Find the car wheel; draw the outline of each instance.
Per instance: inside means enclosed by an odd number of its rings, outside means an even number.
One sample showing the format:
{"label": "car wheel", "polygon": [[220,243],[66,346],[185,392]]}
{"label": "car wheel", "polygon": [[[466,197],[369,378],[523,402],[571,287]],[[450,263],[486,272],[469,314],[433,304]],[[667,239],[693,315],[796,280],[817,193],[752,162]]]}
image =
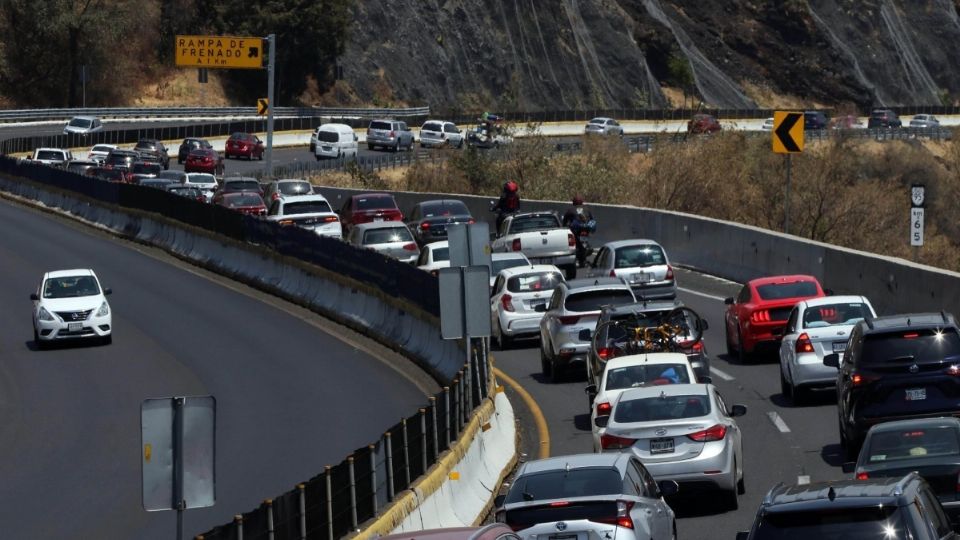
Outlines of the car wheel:
{"label": "car wheel", "polygon": [[565,278],[568,280],[575,279],[576,275],[576,264],[571,265],[567,265],[561,268],[565,271]]}
{"label": "car wheel", "polygon": [[781,394],[785,397],[789,399],[793,399],[793,395],[791,386],[786,379],[782,367],[780,373],[780,378]]}
{"label": "car wheel", "polygon": [[104,345],[108,345],[112,344],[112,334],[108,335],[102,339],[102,344]]}
{"label": "car wheel", "polygon": [[842,422],[838,417],[838,430],[840,437],[841,450],[844,462],[856,461],[858,456],[859,450],[853,442],[848,439]]}
{"label": "car wheel", "polygon": [[394,146],[393,150],[396,154],[397,153],[400,151],[400,143],[401,142],[397,141]]}
{"label": "car wheel", "polygon": [[725,493],[725,497],[726,506],[727,510],[733,511],[738,510],[739,506],[738,494],[736,489],[732,489]]}
{"label": "car wheel", "polygon": [[546,356],[544,349],[545,344],[541,344],[540,354],[541,356],[541,371],[543,376],[549,380],[552,376],[552,366],[550,361]]}
{"label": "car wheel", "polygon": [[743,344],[742,330],[738,324],[737,331],[738,342],[737,349],[738,360],[740,364],[745,364],[748,359],[748,354],[745,349],[744,342]]}
{"label": "car wheel", "polygon": [[732,344],[730,338],[730,333],[729,329],[725,323],[725,335],[726,353],[728,357],[732,359],[736,354],[736,348]]}

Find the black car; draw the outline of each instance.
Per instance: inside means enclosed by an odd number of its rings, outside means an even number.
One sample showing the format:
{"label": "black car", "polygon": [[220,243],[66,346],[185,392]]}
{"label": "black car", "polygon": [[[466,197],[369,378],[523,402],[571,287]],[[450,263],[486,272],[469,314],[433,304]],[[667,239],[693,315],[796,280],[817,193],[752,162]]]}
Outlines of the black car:
{"label": "black car", "polygon": [[771,489],[761,503],[751,530],[737,533],[736,540],[783,540],[816,539],[872,540],[879,539],[944,540],[957,538],[944,511],[926,481],[914,471],[902,477],[862,481],[849,480],[790,486],[780,484]]}
{"label": "black car", "polygon": [[134,150],[140,153],[144,160],[149,160],[158,162],[165,170],[169,168],[169,163],[170,159],[166,148],[161,141],[154,139],[140,139],[134,148]]}
{"label": "black car", "polygon": [[421,246],[438,241],[447,240],[447,226],[454,224],[475,222],[469,210],[462,201],[450,199],[441,200],[431,200],[420,202],[407,214],[409,218],[407,224],[417,242]]}
{"label": "black car", "polygon": [[159,173],[163,170],[161,164],[154,162],[147,162],[141,161],[139,162],[134,162],[130,168],[131,178],[134,183],[139,183],[145,179],[156,178]]}
{"label": "black car", "polygon": [[207,140],[198,138],[185,138],[178,148],[178,163],[182,165],[191,151],[197,149],[208,149],[212,151],[213,147]]}
{"label": "black car", "polygon": [[917,419],[882,423],[870,429],[856,463],[844,463],[844,472],[855,474],[854,479],[861,480],[888,477],[900,478],[912,471],[917,471],[928,483],[940,502],[945,512],[955,526],[960,522],[960,494],[957,489],[960,472],[960,418],[943,418]]}
{"label": "black car", "polygon": [[106,156],[103,167],[111,169],[117,169],[115,168],[130,170],[132,167],[133,163],[141,161],[140,152],[128,150],[114,149]]}
{"label": "black car", "polygon": [[874,129],[881,128],[885,129],[892,128],[898,128],[902,127],[902,122],[898,116],[897,113],[889,109],[875,109],[871,111],[868,121],[868,129]]}
{"label": "black car", "polygon": [[960,333],[953,315],[942,312],[869,318],[857,323],[850,335],[841,361],[838,353],[825,355],[823,365],[838,367],[837,385],[839,428],[841,441],[847,460],[855,460],[869,426],[887,421],[911,418],[960,415],[960,365]]}
{"label": "black car", "polygon": [[817,111],[804,111],[804,130],[821,130],[826,129],[829,123],[829,120],[823,111]]}

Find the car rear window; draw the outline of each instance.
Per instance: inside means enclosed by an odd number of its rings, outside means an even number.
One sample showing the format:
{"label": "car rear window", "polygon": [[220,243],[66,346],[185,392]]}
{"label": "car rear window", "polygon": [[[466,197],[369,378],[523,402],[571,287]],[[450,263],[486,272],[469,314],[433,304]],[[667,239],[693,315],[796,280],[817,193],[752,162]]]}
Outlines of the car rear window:
{"label": "car rear window", "polygon": [[159,164],[155,163],[134,163],[132,167],[132,172],[135,174],[156,174],[160,173],[163,169]]}
{"label": "car rear window", "polygon": [[323,142],[328,142],[332,143],[339,142],[340,139],[339,132],[326,130],[320,130],[317,135],[318,141]]}
{"label": "car rear window", "polygon": [[866,459],[865,465],[872,465],[892,461],[921,459],[935,457],[960,455],[960,443],[956,429],[948,426],[929,427],[909,427],[892,431],[881,431],[871,434],[865,451]]}
{"label": "car rear window", "polygon": [[615,268],[631,268],[663,265],[667,264],[665,255],[661,247],[656,245],[639,245],[635,246],[626,246],[615,250]]}
{"label": "car rear window", "polygon": [[176,182],[182,183],[186,177],[186,174],[181,171],[171,171],[162,171],[158,172],[157,177],[160,179],[166,179],[171,181]]}
{"label": "car rear window", "polygon": [[960,336],[955,329],[912,329],[893,332],[864,335],[864,342],[861,357],[864,362],[879,363],[920,362],[960,361]]}
{"label": "car rear window", "polygon": [[459,131],[458,130],[454,124],[450,123],[444,125],[444,132],[449,133],[456,133]]}
{"label": "car rear window", "polygon": [[458,215],[469,215],[469,211],[463,202],[457,201],[451,201],[440,203],[427,203],[422,205],[421,209],[423,216],[427,218],[443,216]]}
{"label": "car rear window", "polygon": [[432,122],[424,123],[420,130],[429,131],[442,131],[442,126],[440,123]]}
{"label": "car rear window", "polygon": [[671,384],[685,384],[693,382],[689,377],[686,364],[653,364],[651,365],[634,365],[608,369],[605,389],[609,390],[618,389],[623,389],[648,385]]}
{"label": "car rear window", "polygon": [[829,508],[806,512],[786,512],[766,513],[755,527],[751,536],[751,540],[806,540],[812,538],[833,539],[837,538],[858,539],[902,539],[910,537],[904,525],[902,513],[896,506],[872,504],[861,508]]}
{"label": "car rear window", "polygon": [[661,396],[621,401],[615,406],[614,419],[616,423],[627,423],[653,421],[673,420],[706,416],[711,412],[710,399],[705,395],[659,395]]}
{"label": "car rear window", "polygon": [[373,229],[365,231],[363,237],[363,244],[365,245],[398,242],[412,242],[413,240],[409,230],[403,226],[396,227]]}
{"label": "car rear window", "polygon": [[571,293],[566,299],[564,308],[568,311],[577,312],[600,311],[604,305],[618,305],[635,302],[635,300],[631,292],[626,289],[602,289]]}
{"label": "car rear window", "polygon": [[299,202],[294,202],[283,204],[283,211],[284,215],[290,215],[314,213],[327,213],[332,212],[331,208],[327,202],[323,201],[303,201]]}
{"label": "car rear window", "polygon": [[521,257],[510,257],[512,258],[500,259],[491,259],[491,275],[498,275],[503,269],[512,268],[520,266],[525,266],[530,264],[529,261]]}
{"label": "car rear window", "polygon": [[250,194],[244,194],[224,198],[226,199],[227,206],[231,207],[250,206],[258,206],[263,204],[262,200],[259,196]]}
{"label": "car rear window", "polygon": [[39,151],[37,154],[37,160],[64,160],[64,155],[62,152],[52,151]]}
{"label": "car rear window", "polygon": [[809,307],[804,311],[803,318],[803,328],[813,328],[826,327],[834,325],[852,325],[861,320],[872,315],[868,306],[863,303],[856,302],[854,303],[845,303],[827,304],[814,307]]}
{"label": "car rear window", "polygon": [[284,182],[278,183],[278,190],[285,195],[312,194],[312,186],[308,182],[304,181],[302,182]]}
{"label": "car rear window", "polygon": [[254,191],[260,191],[260,184],[254,180],[248,181],[232,181],[224,183],[224,189],[232,191],[243,191],[247,190]]}
{"label": "car rear window", "polygon": [[622,477],[616,468],[599,467],[575,468],[568,471],[563,469],[530,474],[519,477],[510,489],[505,500],[506,504],[535,500],[563,499],[573,497],[582,497],[604,495],[616,495],[622,492]]}
{"label": "car rear window", "polygon": [[516,233],[554,229],[562,227],[557,217],[552,215],[543,215],[541,216],[523,216],[514,218],[510,226],[510,233]]}
{"label": "car rear window", "polygon": [[803,297],[811,297],[819,295],[817,284],[811,281],[798,281],[789,283],[774,283],[759,285],[756,288],[761,299],[766,300],[776,300]]}
{"label": "car rear window", "polygon": [[594,118],[589,121],[590,124],[597,124],[602,125],[606,123],[605,119],[601,118]]}
{"label": "car rear window", "polygon": [[449,248],[437,248],[432,250],[432,257],[434,262],[445,261],[449,261]]}
{"label": "car rear window", "polygon": [[92,147],[91,152],[105,152],[109,153],[114,148],[108,145],[96,145]]}
{"label": "car rear window", "polygon": [[216,184],[216,178],[212,174],[206,173],[188,173],[186,176],[187,179],[186,182],[192,184],[202,184],[207,185],[212,184]]}
{"label": "car rear window", "polygon": [[384,130],[392,130],[390,122],[374,121],[369,124],[369,129]]}
{"label": "car rear window", "polygon": [[392,197],[384,196],[386,197],[359,197],[355,199],[355,206],[357,210],[388,209],[394,209],[398,207]]}
{"label": "car rear window", "polygon": [[507,284],[507,290],[516,293],[534,292],[549,291],[555,288],[563,279],[562,275],[558,272],[539,272],[514,276],[508,279]]}

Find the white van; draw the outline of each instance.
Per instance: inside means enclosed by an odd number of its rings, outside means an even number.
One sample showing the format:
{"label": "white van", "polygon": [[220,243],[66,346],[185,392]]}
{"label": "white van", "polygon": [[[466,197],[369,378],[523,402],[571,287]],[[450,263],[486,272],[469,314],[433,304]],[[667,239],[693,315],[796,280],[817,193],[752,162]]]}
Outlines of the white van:
{"label": "white van", "polygon": [[358,138],[352,128],[346,124],[332,123],[328,123],[320,126],[315,133],[316,140],[314,153],[318,161],[324,158],[356,158],[358,150]]}

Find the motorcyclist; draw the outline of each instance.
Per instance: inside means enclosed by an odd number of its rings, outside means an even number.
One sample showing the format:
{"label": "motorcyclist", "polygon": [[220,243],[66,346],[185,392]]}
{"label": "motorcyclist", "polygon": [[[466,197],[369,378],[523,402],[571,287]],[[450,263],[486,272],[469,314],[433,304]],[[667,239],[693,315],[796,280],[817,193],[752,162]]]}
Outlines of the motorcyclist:
{"label": "motorcyclist", "polygon": [[585,206],[583,197],[579,195],[575,195],[572,199],[572,206],[568,208],[564,214],[562,222],[564,226],[569,227],[574,236],[576,244],[576,256],[578,265],[582,267],[586,264],[587,250],[584,244],[585,237],[595,231],[596,227],[596,222],[590,210]]}
{"label": "motorcyclist", "polygon": [[515,213],[519,211],[520,205],[519,186],[514,180],[509,180],[503,184],[502,192],[499,199],[495,204],[491,206],[491,211],[498,212],[496,223],[497,230],[499,230],[502,223],[507,215]]}

